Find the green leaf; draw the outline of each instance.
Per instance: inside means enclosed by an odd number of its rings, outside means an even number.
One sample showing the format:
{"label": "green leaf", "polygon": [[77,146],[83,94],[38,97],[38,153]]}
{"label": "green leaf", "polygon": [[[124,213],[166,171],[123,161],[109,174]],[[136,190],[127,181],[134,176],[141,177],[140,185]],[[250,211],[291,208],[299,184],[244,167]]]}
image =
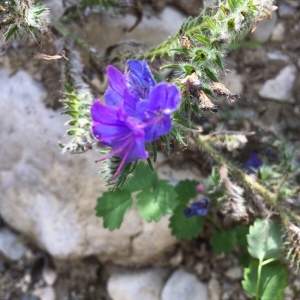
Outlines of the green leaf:
{"label": "green leaf", "polygon": [[157,176],[156,172],[152,172],[149,167],[149,166],[141,162],[139,162],[135,169],[134,176],[130,182],[123,189],[130,192],[134,192],[142,190],[149,188],[151,188],[153,185],[157,180]]}
{"label": "green leaf", "polygon": [[236,235],[234,231],[228,231],[226,232],[215,232],[210,239],[210,243],[213,248],[213,251],[218,254],[224,253],[227,254],[231,253],[235,247],[235,246],[237,242]]}
{"label": "green leaf", "polygon": [[247,236],[248,246],[248,250],[251,256],[258,259],[269,259],[271,258],[278,259],[281,257],[283,244],[282,234],[282,230],[280,225],[271,220],[268,221],[260,219],[256,219],[253,225],[250,226],[249,233]]}
{"label": "green leaf", "polygon": [[138,201],[137,206],[140,212],[141,217],[145,218],[149,222],[153,221],[158,222],[162,216],[168,213],[171,213],[178,203],[176,199],[177,199],[177,194],[175,191],[173,186],[169,185],[167,180],[159,180],[155,185],[151,191],[146,189],[140,192],[137,196]]}
{"label": "green leaf", "polygon": [[205,45],[210,45],[210,39],[204,36],[199,34],[195,34],[194,37],[196,40]]}
{"label": "green leaf", "polygon": [[112,192],[114,191],[105,192],[102,196],[97,199],[98,204],[95,208],[97,217],[103,217],[104,223],[104,227],[112,231],[112,230],[120,228],[124,218],[124,216],[127,211],[132,205],[132,201],[131,196],[129,192],[124,190],[119,190]]}
{"label": "green leaf", "polygon": [[215,82],[219,82],[219,81],[215,74],[213,70],[207,67],[204,67],[204,71],[206,74],[211,80]]}
{"label": "green leaf", "polygon": [[181,66],[177,64],[167,64],[169,65],[164,65],[160,67],[160,70],[167,69],[173,69],[174,68],[181,69]]}
{"label": "green leaf", "polygon": [[173,125],[170,133],[173,138],[181,145],[186,146],[186,144],[183,139],[176,127],[176,125],[175,127],[173,123]]}
{"label": "green leaf", "polygon": [[9,26],[8,30],[7,30],[3,36],[4,36],[5,43],[18,29],[18,27],[15,23],[14,25]]}
{"label": "green leaf", "polygon": [[234,11],[236,7],[236,1],[234,0],[228,0],[228,3],[231,11]]}
{"label": "green leaf", "polygon": [[197,196],[197,192],[196,188],[199,183],[197,181],[193,180],[182,180],[184,181],[180,181],[175,187],[175,191],[177,194],[177,200],[182,204],[187,204],[189,201]]}
{"label": "green leaf", "polygon": [[237,225],[234,229],[234,230],[236,234],[237,240],[237,244],[242,247],[242,248],[247,249],[248,244],[247,239],[247,235],[249,232],[249,227],[244,225]]}
{"label": "green leaf", "polygon": [[245,291],[250,295],[258,299],[265,300],[283,300],[284,294],[284,289],[287,285],[287,279],[288,275],[285,266],[279,262],[273,262],[262,266],[260,276],[260,280],[258,279],[259,269],[259,261],[253,259],[250,263],[249,268],[244,268],[244,280],[242,281],[242,285]]}
{"label": "green leaf", "polygon": [[221,55],[217,52],[214,54],[216,55],[216,59],[215,61],[218,66],[219,66],[222,71],[225,71],[224,64],[223,66],[223,61]]}
{"label": "green leaf", "polygon": [[169,226],[171,229],[171,233],[179,239],[184,238],[190,240],[193,238],[195,238],[202,232],[204,223],[205,222],[205,218],[201,216],[195,216],[188,218],[184,215],[184,209],[187,207],[183,204],[179,204],[175,209],[170,219]]}
{"label": "green leaf", "polygon": [[213,21],[209,16],[205,16],[204,19],[207,23],[209,27],[213,30],[215,30],[217,27],[215,23]]}

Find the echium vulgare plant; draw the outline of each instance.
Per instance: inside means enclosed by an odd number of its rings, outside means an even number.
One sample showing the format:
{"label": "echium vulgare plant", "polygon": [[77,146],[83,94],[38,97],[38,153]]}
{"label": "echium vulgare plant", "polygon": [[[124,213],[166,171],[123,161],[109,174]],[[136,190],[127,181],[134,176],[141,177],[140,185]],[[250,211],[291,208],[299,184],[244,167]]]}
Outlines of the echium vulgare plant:
{"label": "echium vulgare plant", "polygon": [[[66,60],[63,65],[64,97],[65,111],[71,118],[68,123],[71,127],[66,133],[72,137],[71,143],[62,146],[64,151],[69,150],[73,153],[85,152],[98,142],[102,145],[98,162],[105,161],[103,171],[105,180],[111,189],[97,199],[96,214],[103,218],[103,226],[111,230],[120,228],[127,210],[135,203],[143,219],[158,222],[164,215],[169,215],[169,226],[173,235],[178,238],[193,239],[204,233],[202,228],[209,225],[214,229],[209,241],[215,253],[230,253],[237,245],[248,258],[240,261],[245,266],[243,286],[246,292],[256,299],[282,299],[287,275],[285,267],[281,262],[285,249],[292,261],[299,265],[300,257],[300,218],[292,205],[299,192],[295,179],[297,171],[292,151],[286,143],[276,144],[276,134],[271,135],[264,153],[252,153],[244,166],[238,165],[228,159],[228,153],[246,145],[248,136],[256,133],[250,132],[214,132],[205,135],[198,130],[196,119],[219,111],[214,102],[221,95],[231,101],[238,99],[240,95],[232,94],[218,79],[219,71],[226,72],[224,58],[230,44],[246,31],[254,32],[260,20],[270,18],[275,8],[272,0],[223,0],[212,11],[204,10],[197,18],[189,18],[182,26],[179,32],[160,45],[151,50],[137,54],[127,53],[103,55],[92,53],[84,41],[69,33],[64,23],[58,22],[53,26],[89,53],[91,59],[99,66],[105,65],[107,61],[127,61],[124,73],[110,64],[106,69],[109,85],[104,95],[105,104],[98,100],[94,100],[80,77],[82,65],[67,42],[65,49]],[[199,146],[212,164],[211,175],[201,183],[189,180],[180,181],[174,186],[167,181],[159,179],[153,167],[159,146],[168,154],[171,150],[171,144],[177,143],[183,147],[189,147],[187,141]],[[159,59],[161,69],[174,68],[172,82],[156,82],[147,61]],[[88,5],[99,5],[99,1],[90,1]],[[133,192],[137,201],[133,202]]]}

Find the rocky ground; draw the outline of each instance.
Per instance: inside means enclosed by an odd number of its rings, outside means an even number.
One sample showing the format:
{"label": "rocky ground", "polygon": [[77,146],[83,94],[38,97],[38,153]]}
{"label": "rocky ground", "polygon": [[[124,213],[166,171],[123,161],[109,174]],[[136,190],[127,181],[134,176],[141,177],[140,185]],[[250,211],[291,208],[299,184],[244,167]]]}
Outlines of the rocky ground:
{"label": "rocky ground", "polygon": [[[191,242],[177,241],[170,235],[166,219],[157,224],[146,224],[140,220],[137,211],[133,210],[129,213],[120,231],[111,234],[102,228],[100,220],[94,216],[95,199],[106,189],[99,182],[98,167],[93,164],[96,154],[90,153],[83,157],[61,156],[57,143],[63,135],[65,118],[60,115],[60,77],[59,62],[40,61],[31,59],[37,53],[55,54],[54,42],[59,43],[59,35],[54,29],[52,34],[39,44],[33,43],[15,42],[2,45],[0,84],[2,99],[0,103],[0,118],[4,125],[0,129],[0,136],[3,143],[0,159],[0,189],[2,193],[0,204],[0,300],[97,300],[101,299],[126,300],[140,299],[151,300],[206,300],[239,300],[250,299],[243,291],[240,283],[243,276],[242,267],[238,264],[237,253],[225,256],[213,254],[205,235]],[[253,36],[243,38],[235,44],[227,59],[228,76],[223,78],[226,85],[233,93],[241,94],[242,98],[236,104],[219,103],[220,113],[212,116],[209,123],[203,125],[205,131],[221,120],[234,128],[234,119],[225,115],[236,116],[237,112],[245,119],[243,129],[247,130],[254,118],[258,128],[271,129],[275,126],[280,126],[287,138],[295,144],[299,144],[300,106],[299,86],[300,82],[300,2],[296,0],[277,0],[279,8],[272,18],[261,23]],[[121,38],[136,40],[149,47],[164,40],[171,33],[176,32],[187,14],[196,12],[197,1],[151,1],[152,6],[143,4],[143,20],[132,32],[124,33],[122,27],[134,24],[136,16],[131,14],[121,18],[94,17],[83,25],[73,24],[71,29],[101,51]],[[187,178],[201,180],[203,172],[199,170],[199,157],[185,159],[175,163],[161,156],[158,166],[159,176],[175,181]],[[83,55],[85,66],[83,70],[87,82],[92,84],[95,97],[104,92],[106,83]],[[300,281],[295,269],[291,267],[289,283],[284,300],[299,300]],[[64,11],[60,0],[47,1],[58,17]],[[96,25],[100,32],[92,30]],[[175,8],[166,4],[177,4]]]}

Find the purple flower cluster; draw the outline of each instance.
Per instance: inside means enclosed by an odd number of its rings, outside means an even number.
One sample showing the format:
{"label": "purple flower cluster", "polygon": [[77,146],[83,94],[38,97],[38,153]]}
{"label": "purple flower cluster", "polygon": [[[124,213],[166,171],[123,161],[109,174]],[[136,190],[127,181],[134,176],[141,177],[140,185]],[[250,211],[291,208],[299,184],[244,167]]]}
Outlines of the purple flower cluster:
{"label": "purple flower cluster", "polygon": [[94,102],[91,108],[91,116],[93,120],[92,130],[95,137],[104,145],[111,147],[113,150],[107,155],[98,161],[102,161],[117,155],[122,159],[121,163],[112,179],[116,177],[125,163],[129,163],[141,159],[148,158],[148,154],[145,148],[145,142],[153,142],[161,136],[170,132],[172,126],[171,119],[171,115],[178,107],[180,102],[181,96],[179,89],[175,85],[164,83],[156,83],[148,66],[145,60],[141,61],[135,60],[128,60],[129,71],[122,74],[119,70],[112,66],[108,66],[107,71],[109,86],[104,96],[105,104],[102,104],[98,101]]}
{"label": "purple flower cluster", "polygon": [[254,174],[257,169],[262,166],[263,163],[262,162],[258,156],[257,153],[253,152],[250,155],[250,157],[246,162],[245,164],[246,168],[249,172]]}
{"label": "purple flower cluster", "polygon": [[186,207],[184,210],[184,213],[186,217],[191,217],[197,215],[201,216],[205,216],[208,212],[210,207],[210,199],[208,198],[201,199],[203,200],[193,202],[190,207]]}

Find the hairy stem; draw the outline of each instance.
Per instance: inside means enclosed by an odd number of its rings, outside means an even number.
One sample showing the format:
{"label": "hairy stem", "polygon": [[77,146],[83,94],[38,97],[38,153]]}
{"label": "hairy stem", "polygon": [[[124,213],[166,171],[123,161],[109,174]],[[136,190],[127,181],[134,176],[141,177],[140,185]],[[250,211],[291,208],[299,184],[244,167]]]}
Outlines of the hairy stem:
{"label": "hairy stem", "polygon": [[253,190],[262,196],[269,206],[276,208],[280,215],[285,214],[283,210],[278,204],[278,196],[274,193],[273,193],[268,190],[262,185],[255,181],[255,179],[239,170],[236,166],[224,157],[224,156],[211,146],[210,142],[202,135],[199,135],[198,140],[200,146],[208,155],[212,157],[215,162],[219,165],[226,165],[232,174],[238,181],[242,181],[244,185]]}

